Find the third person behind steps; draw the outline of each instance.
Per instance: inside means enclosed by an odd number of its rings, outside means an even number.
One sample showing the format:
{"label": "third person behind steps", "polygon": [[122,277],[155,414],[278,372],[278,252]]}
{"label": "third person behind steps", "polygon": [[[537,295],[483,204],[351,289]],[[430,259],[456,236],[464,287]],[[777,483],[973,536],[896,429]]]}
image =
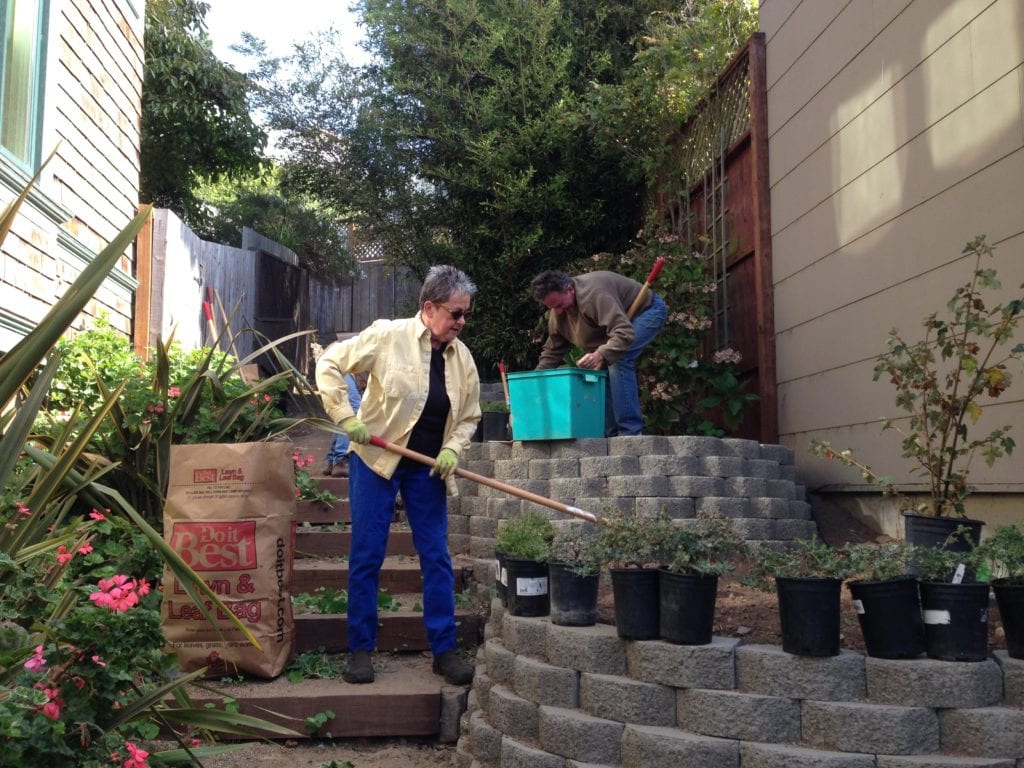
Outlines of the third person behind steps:
{"label": "third person behind steps", "polygon": [[606,436],[643,434],[643,423],[636,378],[636,362],[642,352],[654,339],[666,321],[668,310],[663,300],[653,292],[649,293],[631,320],[626,314],[643,287],[641,283],[610,271],[597,271],[573,277],[561,271],[549,270],[536,276],[530,285],[534,298],[549,309],[548,334],[537,367],[538,371],[561,366],[574,345],[586,351],[577,363],[577,367],[597,370],[608,367],[611,418],[606,418]]}

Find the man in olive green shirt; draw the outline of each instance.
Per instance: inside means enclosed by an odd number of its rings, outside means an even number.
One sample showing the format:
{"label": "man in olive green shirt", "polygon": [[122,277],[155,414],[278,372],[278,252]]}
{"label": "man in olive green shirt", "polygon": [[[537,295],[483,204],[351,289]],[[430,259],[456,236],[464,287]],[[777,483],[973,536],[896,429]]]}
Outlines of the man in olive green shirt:
{"label": "man in olive green shirt", "polygon": [[537,276],[531,285],[534,298],[549,309],[548,336],[541,353],[537,369],[555,368],[563,364],[566,354],[576,345],[587,352],[577,362],[578,367],[597,370],[607,366],[609,373],[609,392],[614,425],[605,430],[610,435],[642,435],[643,421],[638,394],[635,366],[641,353],[655,338],[666,320],[668,311],[663,299],[651,292],[633,318],[627,316],[628,309],[644,287],[636,281],[610,271],[597,271],[574,277],[553,269]]}

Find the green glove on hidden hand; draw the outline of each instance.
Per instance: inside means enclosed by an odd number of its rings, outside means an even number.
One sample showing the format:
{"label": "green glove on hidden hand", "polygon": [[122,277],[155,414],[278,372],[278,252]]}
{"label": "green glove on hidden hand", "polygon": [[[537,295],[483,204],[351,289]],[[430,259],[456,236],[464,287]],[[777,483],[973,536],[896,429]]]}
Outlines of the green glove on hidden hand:
{"label": "green glove on hidden hand", "polygon": [[361,444],[368,444],[370,441],[370,435],[369,430],[363,422],[354,416],[345,420],[341,425],[351,441]]}
{"label": "green glove on hidden hand", "polygon": [[458,465],[458,456],[452,449],[444,448],[439,453],[436,459],[430,474],[437,474],[443,479],[448,479],[454,472]]}

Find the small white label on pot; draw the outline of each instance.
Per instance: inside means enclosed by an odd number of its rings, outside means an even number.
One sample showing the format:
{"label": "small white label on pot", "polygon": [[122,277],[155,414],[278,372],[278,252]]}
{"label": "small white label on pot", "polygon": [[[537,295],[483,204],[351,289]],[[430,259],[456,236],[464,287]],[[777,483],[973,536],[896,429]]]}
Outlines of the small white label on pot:
{"label": "small white label on pot", "polygon": [[987,625],[988,619],[988,609],[981,609],[980,616],[980,622]]}
{"label": "small white label on pot", "polygon": [[945,610],[926,609],[922,611],[923,623],[929,625],[947,625],[951,623],[951,616],[949,611]]}
{"label": "small white label on pot", "polygon": [[961,584],[965,575],[966,569],[964,563],[957,564],[951,583],[956,584]]}
{"label": "small white label on pot", "polygon": [[862,615],[866,613],[864,607],[863,602],[858,599],[853,599],[852,603],[856,613]]}
{"label": "small white label on pot", "polygon": [[500,573],[499,580],[501,584],[507,587],[508,583],[508,575],[507,568],[502,567]]}
{"label": "small white label on pot", "polygon": [[516,596],[539,596],[548,594],[548,577],[540,577],[536,578],[517,578],[516,583]]}

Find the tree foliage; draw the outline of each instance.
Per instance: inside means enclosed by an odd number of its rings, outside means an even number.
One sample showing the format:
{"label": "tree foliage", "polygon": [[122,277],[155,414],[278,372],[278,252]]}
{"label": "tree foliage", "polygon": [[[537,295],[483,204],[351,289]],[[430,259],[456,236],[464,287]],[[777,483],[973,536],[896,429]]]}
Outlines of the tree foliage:
{"label": "tree foliage", "polygon": [[204,229],[196,231],[202,238],[215,242],[240,246],[243,227],[248,227],[294,251],[303,267],[323,282],[328,283],[356,274],[358,269],[349,250],[344,225],[339,216],[318,201],[298,193],[286,195],[280,190],[280,169],[275,167],[269,172],[245,179],[234,180],[224,179],[216,183],[203,183],[196,188],[196,195],[212,209]]}
{"label": "tree foliage", "polygon": [[[644,221],[644,188],[658,143],[682,123],[680,104],[711,80],[745,36],[738,18],[753,18],[744,0],[639,0],[359,0],[372,64],[355,69],[343,59],[339,34],[331,30],[296,46],[290,57],[268,58],[259,42],[250,39],[249,51],[257,60],[258,103],[286,153],[281,189],[320,196],[359,225],[362,236],[382,244],[388,257],[422,275],[430,264],[450,261],[466,271],[480,285],[475,316],[466,333],[484,377],[494,376],[494,363],[504,358],[513,369],[532,366],[537,354],[539,308],[527,292],[530,279],[543,269],[560,268],[602,252],[624,253]],[[687,63],[686,74],[674,71],[678,63]]]}
{"label": "tree foliage", "polygon": [[202,229],[203,207],[193,191],[199,178],[234,178],[259,170],[267,135],[250,116],[247,95],[249,87],[246,77],[218,60],[213,53],[204,22],[208,5],[200,0],[149,0],[146,5],[145,56],[142,105],[140,197],[150,203],[176,211],[193,229]]}

